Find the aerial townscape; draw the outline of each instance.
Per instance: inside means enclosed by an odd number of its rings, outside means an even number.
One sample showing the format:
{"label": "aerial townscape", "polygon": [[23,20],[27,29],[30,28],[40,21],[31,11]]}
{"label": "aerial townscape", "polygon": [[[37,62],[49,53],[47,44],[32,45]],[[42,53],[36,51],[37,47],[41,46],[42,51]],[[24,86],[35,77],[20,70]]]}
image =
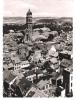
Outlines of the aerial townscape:
{"label": "aerial townscape", "polygon": [[30,9],[26,12],[25,18],[4,18],[3,29],[3,97],[49,97],[72,97],[73,95],[73,54],[72,50],[73,42],[72,43],[73,35],[73,27],[72,18],[64,17],[59,18],[45,17],[35,17],[37,18],[32,17],[32,13]]}

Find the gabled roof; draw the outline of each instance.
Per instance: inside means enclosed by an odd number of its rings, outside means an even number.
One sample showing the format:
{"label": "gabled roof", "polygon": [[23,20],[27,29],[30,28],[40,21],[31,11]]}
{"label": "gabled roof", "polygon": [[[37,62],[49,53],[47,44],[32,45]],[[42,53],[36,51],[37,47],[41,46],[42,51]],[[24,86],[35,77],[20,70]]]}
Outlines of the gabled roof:
{"label": "gabled roof", "polygon": [[35,28],[34,31],[40,31],[40,28]]}
{"label": "gabled roof", "polygon": [[14,35],[18,36],[22,36],[24,35],[20,32],[18,32]]}
{"label": "gabled roof", "polygon": [[45,32],[45,31],[49,31],[51,30],[47,27],[42,27],[44,28],[40,28],[41,30]]}
{"label": "gabled roof", "polygon": [[71,66],[68,68],[63,69],[71,73],[73,72],[73,67]]}
{"label": "gabled roof", "polygon": [[66,68],[67,67],[71,66],[72,64],[72,60],[64,59],[63,59],[60,64],[62,66]]}
{"label": "gabled roof", "polygon": [[25,73],[24,74],[25,77],[33,75],[37,73],[38,74],[42,74],[43,72],[39,69],[35,69],[37,70],[32,70]]}
{"label": "gabled roof", "polygon": [[72,51],[65,50],[61,52],[60,53],[72,55]]}
{"label": "gabled roof", "polygon": [[51,74],[53,79],[57,79],[59,76],[59,74],[55,72],[51,72],[53,73]]}
{"label": "gabled roof", "polygon": [[17,76],[13,75],[13,73],[11,71],[5,70],[3,73],[3,79],[7,81],[9,83]]}
{"label": "gabled roof", "polygon": [[35,91],[30,91],[27,96],[28,97],[32,97],[35,93]]}
{"label": "gabled roof", "polygon": [[58,51],[57,53],[55,46],[52,46],[48,52],[48,55],[55,57],[59,56],[58,55]]}
{"label": "gabled roof", "polygon": [[50,49],[50,51],[52,51],[56,52],[56,50],[55,46],[52,46]]}
{"label": "gabled roof", "polygon": [[38,88],[42,89],[47,83],[48,85],[48,81],[46,80],[43,80],[39,81],[37,85],[38,87]]}
{"label": "gabled roof", "polygon": [[34,74],[35,74],[35,70],[33,70],[26,72],[24,75],[25,77],[30,76]]}
{"label": "gabled roof", "polygon": [[30,80],[29,82],[25,77],[22,77],[22,79],[20,79],[19,83],[17,85],[20,89],[23,96],[25,96],[27,91],[28,91],[32,84]]}
{"label": "gabled roof", "polygon": [[27,47],[25,44],[21,43],[17,46],[20,48],[24,48]]}
{"label": "gabled roof", "polygon": [[36,72],[38,74],[42,74],[43,72],[39,69],[37,69]]}
{"label": "gabled roof", "polygon": [[58,35],[58,32],[56,31],[51,31],[50,34],[57,35]]}
{"label": "gabled roof", "polygon": [[33,38],[31,39],[35,40],[46,39],[47,39],[47,37],[43,35],[36,35],[31,37]]}
{"label": "gabled roof", "polygon": [[8,64],[4,63],[6,64],[3,63],[3,67],[4,69],[8,69]]}
{"label": "gabled roof", "polygon": [[56,64],[58,62],[57,59],[58,58],[52,58],[50,59],[51,63]]}
{"label": "gabled roof", "polygon": [[38,88],[35,92],[36,93],[32,96],[35,97],[48,97],[48,95],[44,93],[44,92],[39,90]]}
{"label": "gabled roof", "polygon": [[26,65],[30,63],[27,61],[22,61],[21,64],[23,64],[21,65],[26,64]]}
{"label": "gabled roof", "polygon": [[19,58],[17,56],[15,57],[10,57],[12,58],[10,59],[15,61],[15,65],[16,64],[21,62]]}
{"label": "gabled roof", "polygon": [[59,64],[52,64],[50,67],[53,69],[58,69],[59,68]]}
{"label": "gabled roof", "polygon": [[8,66],[8,68],[14,67],[13,63],[9,63]]}
{"label": "gabled roof", "polygon": [[38,89],[37,87],[33,86],[32,86],[27,94],[26,98],[27,97],[48,97],[48,95],[47,95],[43,92]]}
{"label": "gabled roof", "polygon": [[14,30],[9,30],[10,33],[14,33]]}

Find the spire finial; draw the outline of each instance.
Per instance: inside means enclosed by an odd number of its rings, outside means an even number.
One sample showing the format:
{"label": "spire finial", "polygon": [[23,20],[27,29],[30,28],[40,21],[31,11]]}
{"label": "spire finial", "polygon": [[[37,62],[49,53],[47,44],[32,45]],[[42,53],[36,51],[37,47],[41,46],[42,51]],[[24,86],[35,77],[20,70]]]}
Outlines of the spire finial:
{"label": "spire finial", "polygon": [[31,12],[29,8],[27,14],[29,15],[33,13]]}

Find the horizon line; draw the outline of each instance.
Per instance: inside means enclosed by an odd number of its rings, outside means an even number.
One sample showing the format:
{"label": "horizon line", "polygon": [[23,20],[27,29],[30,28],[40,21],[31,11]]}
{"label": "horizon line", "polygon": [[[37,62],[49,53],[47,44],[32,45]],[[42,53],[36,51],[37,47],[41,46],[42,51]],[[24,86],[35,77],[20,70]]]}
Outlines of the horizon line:
{"label": "horizon line", "polygon": [[[41,17],[45,17],[58,18],[73,18],[73,16],[34,16],[31,18]],[[26,16],[3,16],[3,18],[8,17],[6,18],[13,17],[13,18],[16,17],[25,17],[26,19]]]}

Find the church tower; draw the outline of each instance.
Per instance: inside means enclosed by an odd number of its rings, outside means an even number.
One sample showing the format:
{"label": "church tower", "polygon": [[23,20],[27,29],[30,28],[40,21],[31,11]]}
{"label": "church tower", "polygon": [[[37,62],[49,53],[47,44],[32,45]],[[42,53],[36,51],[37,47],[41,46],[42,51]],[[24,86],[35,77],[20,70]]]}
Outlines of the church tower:
{"label": "church tower", "polygon": [[26,35],[27,41],[31,41],[32,31],[32,12],[29,10],[31,9],[29,9],[26,15],[26,20],[27,30],[27,34]]}

